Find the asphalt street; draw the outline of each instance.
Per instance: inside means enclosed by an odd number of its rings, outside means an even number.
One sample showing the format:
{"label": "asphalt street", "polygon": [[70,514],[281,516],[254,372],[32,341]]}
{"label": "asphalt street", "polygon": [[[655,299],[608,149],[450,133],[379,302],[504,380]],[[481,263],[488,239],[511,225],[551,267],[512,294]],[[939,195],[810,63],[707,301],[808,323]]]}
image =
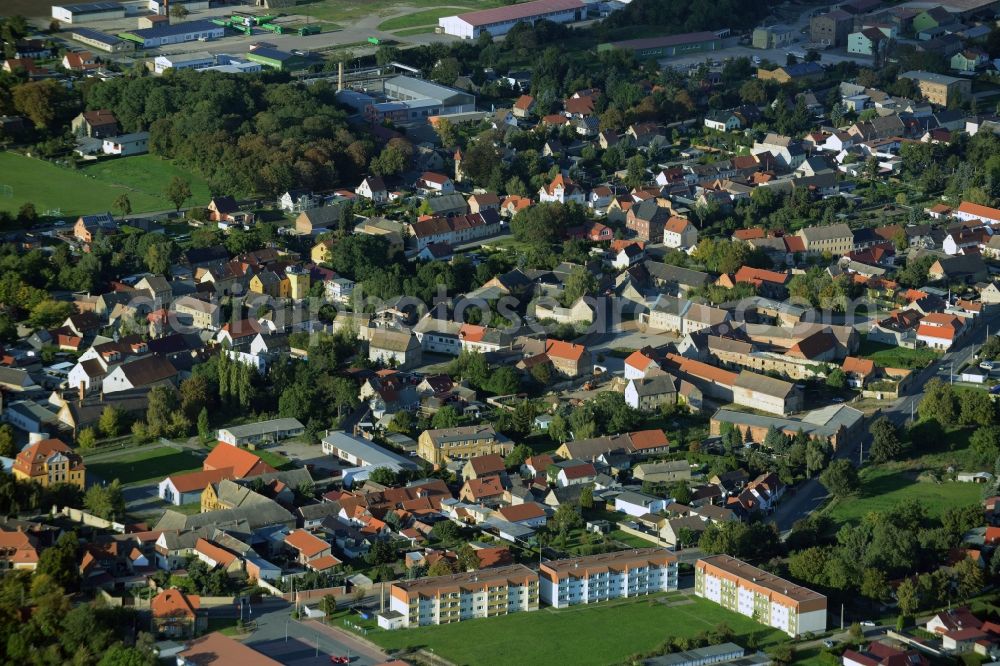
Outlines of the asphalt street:
{"label": "asphalt street", "polygon": [[[929,380],[936,377],[944,381],[950,381],[953,373],[969,361],[975,352],[985,341],[988,330],[995,333],[1000,322],[1000,313],[995,313],[977,323],[973,331],[936,361],[922,370],[911,385],[915,387],[913,392],[899,399],[880,413],[899,426],[905,425],[917,408],[924,394],[924,387]],[[788,532],[796,522],[823,505],[829,494],[816,477],[799,485],[792,493],[788,493],[771,518],[782,533]],[[867,451],[870,437],[866,432],[863,438],[845,442],[835,454],[835,458],[846,458],[858,466],[864,453],[861,449],[862,444]]]}

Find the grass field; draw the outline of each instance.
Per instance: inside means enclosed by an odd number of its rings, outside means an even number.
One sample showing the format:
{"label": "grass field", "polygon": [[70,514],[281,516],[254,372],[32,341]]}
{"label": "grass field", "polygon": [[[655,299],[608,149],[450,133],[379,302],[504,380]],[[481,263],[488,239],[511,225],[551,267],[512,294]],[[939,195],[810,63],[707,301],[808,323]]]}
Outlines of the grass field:
{"label": "grass field", "polygon": [[389,19],[383,22],[378,26],[379,30],[389,31],[420,26],[436,25],[440,18],[454,15],[457,10],[453,7],[438,8],[425,10]]}
{"label": "grass field", "polygon": [[351,19],[355,19],[373,15],[383,16],[398,12],[401,8],[430,9],[450,7],[451,11],[441,15],[444,16],[459,13],[463,11],[484,9],[498,6],[505,3],[495,0],[348,0],[317,0],[319,1],[296,5],[296,13],[306,15],[313,19],[344,23]]}
{"label": "grass field", "polygon": [[104,162],[76,170],[9,152],[0,152],[0,190],[13,189],[12,196],[6,196],[0,191],[0,210],[16,211],[23,203],[32,202],[40,215],[48,210],[60,209],[62,218],[74,218],[82,214],[112,210],[115,199],[123,192],[128,194],[134,213],[171,209],[173,205],[160,192],[173,175],[181,175],[191,181],[193,197],[190,203],[205,203],[208,198],[208,188],[204,181],[160,158],[149,155],[132,157]]}
{"label": "grass field", "polygon": [[858,523],[863,516],[872,511],[881,512],[892,508],[901,501],[913,499],[919,500],[931,516],[938,516],[947,509],[977,503],[982,499],[982,489],[978,484],[953,482],[937,483],[916,481],[917,470],[891,467],[873,467],[861,471],[862,489],[857,496],[833,502],[826,513],[838,523]]}
{"label": "grass field", "polygon": [[251,451],[267,464],[279,470],[288,469],[290,461],[289,459],[279,454],[266,450]]}
{"label": "grass field", "polygon": [[152,155],[142,155],[121,159],[104,161],[85,167],[83,173],[105,182],[130,188],[133,191],[159,199],[166,208],[173,207],[162,194],[164,188],[175,175],[189,181],[191,185],[192,198],[188,205],[196,203],[203,205],[210,199],[211,193],[206,182],[201,178],[163,158]]}
{"label": "grass field", "polygon": [[136,484],[161,480],[168,475],[180,472],[200,470],[202,466],[202,459],[189,451],[181,451],[165,446],[153,445],[141,448],[108,462],[87,463],[88,475],[94,475],[105,481],[109,482],[118,477],[122,484]]}
{"label": "grass field", "polygon": [[858,356],[874,360],[879,365],[884,367],[907,368],[923,368],[939,357],[938,353],[927,348],[922,348],[914,350],[871,342],[864,338],[860,346]]}
{"label": "grass field", "polygon": [[781,642],[784,635],[705,600],[672,594],[668,605],[655,600],[666,596],[604,603],[561,610],[546,608],[539,611],[433,627],[424,627],[395,631],[369,631],[367,638],[386,648],[398,650],[425,647],[455,663],[470,666],[492,666],[496,664],[511,664],[547,666],[562,663],[578,665],[619,663],[630,654],[649,651],[671,636],[692,636],[725,622],[740,637],[756,632],[761,645]]}

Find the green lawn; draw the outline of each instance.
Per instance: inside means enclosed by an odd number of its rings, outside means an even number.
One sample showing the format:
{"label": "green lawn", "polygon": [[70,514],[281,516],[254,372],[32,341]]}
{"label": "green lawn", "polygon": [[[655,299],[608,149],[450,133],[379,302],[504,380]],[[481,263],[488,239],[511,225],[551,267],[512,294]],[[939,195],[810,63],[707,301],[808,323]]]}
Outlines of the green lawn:
{"label": "green lawn", "polygon": [[455,663],[470,666],[492,666],[496,664],[510,664],[548,666],[553,664],[600,665],[619,663],[629,655],[652,650],[670,636],[693,636],[723,623],[727,624],[740,638],[755,632],[761,644],[772,644],[783,640],[784,635],[708,601],[692,597],[687,601],[683,595],[671,595],[672,606],[653,600],[667,597],[662,596],[627,600],[559,610],[544,608],[539,611],[433,627],[423,627],[393,631],[369,630],[367,638],[385,648],[396,650],[425,648]]}
{"label": "green lawn", "polygon": [[923,368],[938,358],[939,353],[927,348],[921,348],[912,350],[868,341],[867,337],[863,339],[857,356],[874,360],[879,365],[885,367],[908,368]]}
{"label": "green lawn", "polygon": [[457,10],[453,7],[444,7],[421,11],[389,19],[381,23],[378,27],[378,30],[389,31],[420,26],[436,25],[439,19],[443,17],[455,15]]}
{"label": "green lawn", "polygon": [[266,450],[256,450],[251,452],[258,456],[267,464],[275,468],[280,470],[289,468],[290,460],[283,456],[274,452]]}
{"label": "green lawn", "polygon": [[117,479],[123,484],[136,484],[160,480],[171,474],[202,469],[202,459],[189,451],[181,451],[165,446],[152,445],[134,451],[126,455],[107,462],[87,463],[88,475],[94,475],[107,482]]}
{"label": "green lawn", "polygon": [[80,215],[103,211],[113,211],[114,200],[123,192],[128,195],[135,213],[172,209],[173,205],[162,195],[162,190],[173,175],[179,175],[190,181],[193,195],[190,204],[208,202],[209,190],[204,180],[159,157],[147,155],[104,161],[75,170],[10,152],[0,152],[0,210],[16,211],[23,203],[32,202],[39,214],[58,209],[62,218],[71,219]]}
{"label": "green lawn", "polygon": [[915,499],[920,501],[932,517],[939,515],[949,508],[978,503],[982,497],[982,487],[976,484],[951,482],[939,483],[915,481],[918,471],[914,469],[900,469],[885,467],[872,467],[861,471],[862,488],[859,496],[833,502],[827,511],[828,515],[839,523],[856,523],[869,512],[882,512],[890,509],[901,501]]}

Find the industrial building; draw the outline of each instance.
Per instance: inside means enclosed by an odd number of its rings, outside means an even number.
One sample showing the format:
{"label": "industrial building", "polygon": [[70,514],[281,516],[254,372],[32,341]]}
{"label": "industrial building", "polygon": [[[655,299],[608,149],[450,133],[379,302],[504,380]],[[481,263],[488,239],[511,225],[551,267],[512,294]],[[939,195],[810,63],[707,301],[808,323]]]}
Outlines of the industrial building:
{"label": "industrial building", "polygon": [[70,33],[71,39],[91,47],[95,49],[111,53],[129,52],[134,51],[136,47],[136,43],[131,41],[122,39],[114,35],[107,34],[93,29],[82,27],[72,29]]}
{"label": "industrial building", "polygon": [[580,0],[535,0],[537,1],[465,13],[458,15],[439,18],[438,32],[466,39],[477,39],[484,31],[495,37],[506,34],[517,24],[521,22],[533,23],[542,19],[557,23],[568,23],[585,19],[587,5]]}
{"label": "industrial building", "polygon": [[688,55],[695,53],[718,51],[723,47],[723,39],[715,32],[697,32],[657,37],[631,40],[601,44],[598,47],[598,52],[618,49],[632,52],[636,59],[641,60],[657,59]]}
{"label": "industrial building", "polygon": [[385,81],[383,85],[383,95],[378,96],[370,91],[342,90],[337,93],[338,101],[351,107],[365,116],[366,120],[377,123],[387,120],[400,124],[427,123],[432,116],[445,116],[476,111],[476,97],[470,93],[409,76],[397,76]]}
{"label": "industrial building", "polygon": [[166,45],[184,43],[199,40],[207,41],[220,38],[225,35],[225,30],[222,26],[216,25],[209,21],[204,20],[168,25],[163,25],[151,28],[135,30],[121,33],[121,37],[135,42],[143,48],[154,48]]}
{"label": "industrial building", "polygon": [[215,57],[211,54],[206,52],[196,52],[187,54],[164,56],[157,56],[154,60],[154,74],[162,74],[169,69],[179,70],[186,69],[197,69],[215,65],[216,61]]}
{"label": "industrial building", "polygon": [[126,18],[126,7],[118,2],[93,2],[68,5],[54,5],[51,9],[52,18],[67,24],[77,24],[105,20]]}
{"label": "industrial building", "polygon": [[293,71],[307,68],[312,63],[313,59],[308,53],[294,51],[288,52],[268,47],[254,47],[247,55],[248,59],[263,66],[280,71]]}

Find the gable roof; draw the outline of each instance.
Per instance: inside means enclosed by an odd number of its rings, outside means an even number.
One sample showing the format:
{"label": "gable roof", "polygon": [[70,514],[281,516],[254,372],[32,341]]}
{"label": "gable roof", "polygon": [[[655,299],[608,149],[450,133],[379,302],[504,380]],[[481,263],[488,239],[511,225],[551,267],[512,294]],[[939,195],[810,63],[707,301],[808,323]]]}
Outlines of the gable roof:
{"label": "gable roof", "polygon": [[330,544],[325,541],[302,529],[297,529],[286,536],[284,541],[286,545],[296,549],[305,557],[313,557],[330,548]]}
{"label": "gable roof", "polygon": [[152,599],[150,606],[153,617],[157,618],[176,617],[186,617],[194,619],[200,606],[200,595],[188,595],[176,588],[171,588],[163,591]]}
{"label": "gable roof", "polygon": [[552,339],[546,341],[545,352],[547,356],[579,362],[587,350],[585,346]]}
{"label": "gable roof", "polygon": [[249,451],[241,449],[221,441],[209,454],[203,462],[203,469],[207,471],[211,470],[232,469],[235,478],[243,478],[276,471],[273,467],[265,463],[256,455]]}

